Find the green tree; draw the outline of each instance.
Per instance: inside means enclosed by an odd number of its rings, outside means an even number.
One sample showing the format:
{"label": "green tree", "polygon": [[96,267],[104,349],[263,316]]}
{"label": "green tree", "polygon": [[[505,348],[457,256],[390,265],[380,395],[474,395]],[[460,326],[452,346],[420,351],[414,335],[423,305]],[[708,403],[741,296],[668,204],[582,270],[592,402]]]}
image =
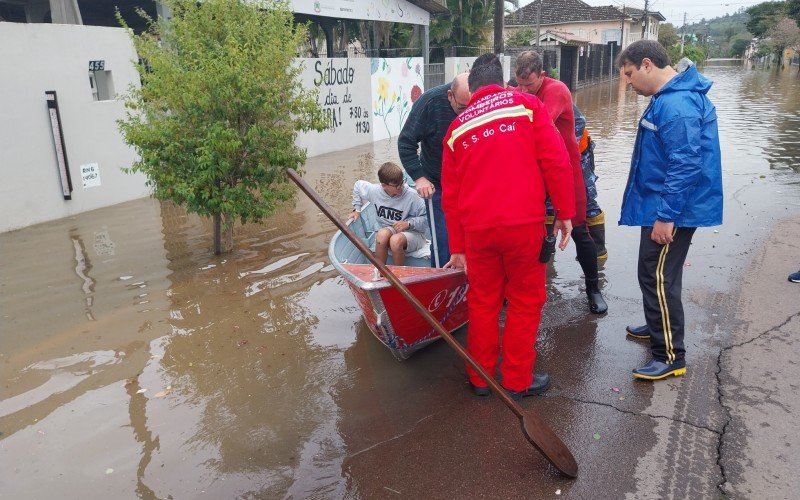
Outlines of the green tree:
{"label": "green tree", "polygon": [[316,90],[303,89],[297,80],[301,69],[293,62],[297,51],[307,36],[305,26],[294,24],[292,12],[276,3],[241,2],[236,0],[162,0],[174,12],[171,20],[148,20],[150,30],[132,38],[140,59],[138,67],[142,83],[141,88],[132,88],[126,98],[127,116],[118,123],[126,141],[136,149],[140,157],[128,171],[145,173],[156,198],[184,205],[189,212],[215,218],[214,253],[224,251],[220,232],[226,231],[225,251],[232,250],[234,221],[259,222],[295,193],[285,175],[286,168],[297,168],[305,162],[306,153],[294,143],[299,130],[322,130],[325,125],[322,112],[316,102]]}
{"label": "green tree", "polygon": [[666,23],[659,26],[659,30],[658,39],[659,43],[666,48],[671,47],[680,41],[680,39],[676,30],[675,26],[670,23]]}
{"label": "green tree", "polygon": [[746,10],[750,17],[746,24],[748,31],[755,37],[762,37],[768,30],[777,25],[778,22],[787,15],[787,3],[782,1],[774,1],[772,2],[765,2],[751,7]]}
{"label": "green tree", "polygon": [[445,47],[459,46],[480,47],[486,47],[489,43],[489,36],[491,29],[491,22],[493,18],[493,2],[488,0],[447,0],[449,15],[439,16],[431,21],[430,35],[432,43]]}
{"label": "green tree", "polygon": [[732,57],[742,57],[745,53],[750,43],[749,40],[738,38],[733,41],[728,54]]}
{"label": "green tree", "polygon": [[787,0],[787,16],[793,19],[800,25],[800,0]]}
{"label": "green tree", "polygon": [[511,33],[507,38],[505,42],[507,46],[513,47],[530,46],[536,38],[536,30],[529,28],[522,28]]}
{"label": "green tree", "polygon": [[683,56],[680,55],[680,45],[671,46],[667,51],[673,65],[677,64],[681,58],[685,57],[696,63],[698,65],[703,65],[706,58],[706,51],[703,47],[690,43],[685,43]]}
{"label": "green tree", "polygon": [[784,18],[774,27],[766,33],[772,43],[778,59],[779,64],[783,65],[783,56],[786,48],[795,47],[800,45],[800,29],[794,19]]}

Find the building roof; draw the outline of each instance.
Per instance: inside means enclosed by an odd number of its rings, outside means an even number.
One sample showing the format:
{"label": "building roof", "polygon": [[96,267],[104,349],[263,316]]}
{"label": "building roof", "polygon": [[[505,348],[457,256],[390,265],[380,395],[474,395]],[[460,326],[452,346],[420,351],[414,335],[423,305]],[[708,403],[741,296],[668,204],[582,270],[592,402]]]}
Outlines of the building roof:
{"label": "building roof", "polygon": [[584,45],[589,43],[589,40],[577,36],[573,33],[562,30],[555,30],[552,29],[543,31],[539,37],[540,42],[542,42],[553,39],[564,45]]}
{"label": "building roof", "polygon": [[[636,20],[642,19],[645,10],[631,7],[625,7],[624,12]],[[667,19],[658,11],[648,11],[649,15],[656,18],[660,21],[664,21]]]}
{"label": "building roof", "polygon": [[[541,2],[541,25],[553,25],[573,22],[618,21],[625,19],[640,19],[643,13],[642,9],[624,8],[625,12],[614,5],[593,7],[580,0],[548,0],[544,2],[540,0],[535,0],[505,17],[505,24],[510,26],[529,25],[536,25],[537,11]],[[660,20],[665,20],[664,16],[657,12],[650,11],[650,15]]]}

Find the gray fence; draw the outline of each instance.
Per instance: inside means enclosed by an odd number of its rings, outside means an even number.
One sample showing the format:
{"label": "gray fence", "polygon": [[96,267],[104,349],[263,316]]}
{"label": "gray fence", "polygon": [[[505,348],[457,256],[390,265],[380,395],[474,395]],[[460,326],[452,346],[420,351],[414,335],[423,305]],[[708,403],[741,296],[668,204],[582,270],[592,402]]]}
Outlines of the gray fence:
{"label": "gray fence", "polygon": [[445,83],[445,78],[444,63],[433,63],[425,65],[424,78],[424,84],[426,90]]}

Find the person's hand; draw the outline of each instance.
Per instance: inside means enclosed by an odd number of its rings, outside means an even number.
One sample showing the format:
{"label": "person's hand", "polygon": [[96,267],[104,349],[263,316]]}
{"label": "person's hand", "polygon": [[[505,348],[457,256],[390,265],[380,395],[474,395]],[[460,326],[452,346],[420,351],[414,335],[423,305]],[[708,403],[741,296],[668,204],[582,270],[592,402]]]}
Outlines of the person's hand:
{"label": "person's hand", "polygon": [[665,245],[671,243],[673,240],[673,236],[674,222],[669,222],[659,221],[657,220],[654,225],[651,234],[651,240],[661,245]]}
{"label": "person's hand", "polygon": [[410,227],[410,223],[407,221],[402,220],[394,223],[393,226],[394,230],[399,233],[408,230]]}
{"label": "person's hand", "polygon": [[467,264],[465,254],[461,253],[451,254],[450,260],[442,268],[464,269],[465,275],[467,272]]}
{"label": "person's hand", "polygon": [[360,216],[360,211],[354,209],[350,214],[348,218],[354,221],[358,219]]}
{"label": "person's hand", "polygon": [[561,238],[558,245],[559,249],[563,251],[567,247],[572,229],[572,224],[570,219],[560,219],[555,221],[555,233],[561,232]]}
{"label": "person's hand", "polygon": [[415,181],[415,186],[416,190],[420,197],[427,199],[431,199],[435,191],[435,187],[426,177],[421,177]]}

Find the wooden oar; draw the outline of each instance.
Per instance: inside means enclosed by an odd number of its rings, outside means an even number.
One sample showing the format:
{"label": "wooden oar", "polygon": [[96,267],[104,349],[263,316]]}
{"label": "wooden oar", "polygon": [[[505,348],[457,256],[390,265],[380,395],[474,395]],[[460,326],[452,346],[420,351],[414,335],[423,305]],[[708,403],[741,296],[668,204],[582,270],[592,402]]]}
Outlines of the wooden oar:
{"label": "wooden oar", "polygon": [[490,377],[464,349],[460,343],[451,335],[427,309],[385,265],[377,260],[366,246],[338,217],[334,212],[300,176],[292,169],[288,169],[288,175],[300,188],[379,271],[412,305],[455,351],[465,362],[469,363],[492,390],[520,420],[523,432],[528,441],[556,468],[566,476],[573,478],[577,477],[578,466],[573,456],[567,447],[548,425],[531,411],[525,412],[492,377]]}

